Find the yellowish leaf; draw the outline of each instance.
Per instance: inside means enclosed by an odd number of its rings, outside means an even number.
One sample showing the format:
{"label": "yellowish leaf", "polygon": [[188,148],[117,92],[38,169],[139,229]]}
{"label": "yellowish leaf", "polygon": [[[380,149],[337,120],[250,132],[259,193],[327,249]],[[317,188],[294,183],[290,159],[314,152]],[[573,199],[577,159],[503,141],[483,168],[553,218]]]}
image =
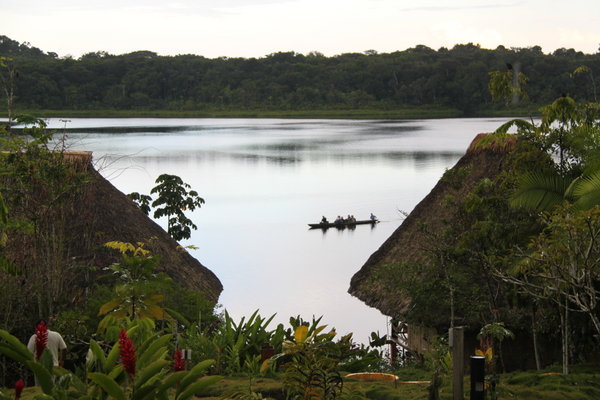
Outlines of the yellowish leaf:
{"label": "yellowish leaf", "polygon": [[112,311],[120,305],[120,304],[119,300],[115,299],[113,299],[106,303],[101,306],[99,311],[98,316],[104,315]]}
{"label": "yellowish leaf", "polygon": [[297,343],[304,343],[306,340],[308,333],[308,327],[304,325],[300,325],[295,331],[294,334],[295,339]]}
{"label": "yellowish leaf", "polygon": [[260,372],[262,374],[266,372],[270,366],[270,359],[267,359],[263,361],[261,365]]}
{"label": "yellowish leaf", "polygon": [[493,358],[493,349],[494,348],[490,347],[486,350],[485,355],[486,361],[491,361]]}

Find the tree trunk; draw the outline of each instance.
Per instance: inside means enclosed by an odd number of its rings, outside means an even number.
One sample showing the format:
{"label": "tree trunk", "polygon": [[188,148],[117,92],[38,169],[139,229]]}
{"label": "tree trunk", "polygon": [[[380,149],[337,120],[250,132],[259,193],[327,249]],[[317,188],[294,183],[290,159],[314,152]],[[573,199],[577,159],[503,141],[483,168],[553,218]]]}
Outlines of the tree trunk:
{"label": "tree trunk", "polygon": [[564,311],[561,301],[559,308],[560,308],[561,326],[562,348],[562,354],[563,374],[567,375],[569,372],[569,362],[568,323],[568,304],[565,298],[565,302]]}
{"label": "tree trunk", "polygon": [[537,335],[536,322],[537,324],[536,318],[536,314],[535,305],[532,309],[532,334],[533,338],[534,354],[536,366],[536,370],[541,370],[541,365],[538,346]]}

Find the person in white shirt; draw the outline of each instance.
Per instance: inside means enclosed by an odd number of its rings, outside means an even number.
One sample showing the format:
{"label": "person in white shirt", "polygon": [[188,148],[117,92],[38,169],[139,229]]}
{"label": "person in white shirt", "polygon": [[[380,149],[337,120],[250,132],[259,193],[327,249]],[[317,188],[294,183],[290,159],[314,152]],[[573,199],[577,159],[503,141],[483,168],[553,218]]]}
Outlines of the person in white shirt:
{"label": "person in white shirt", "polygon": [[[67,347],[61,335],[57,332],[47,329],[47,340],[46,347],[50,352],[52,356],[54,366],[58,366],[62,367],[64,364],[65,355]],[[35,354],[36,350],[36,332],[30,338],[27,347],[31,352]],[[37,327],[41,324],[47,327],[47,324],[45,320],[41,320],[36,323],[36,330],[37,332]]]}

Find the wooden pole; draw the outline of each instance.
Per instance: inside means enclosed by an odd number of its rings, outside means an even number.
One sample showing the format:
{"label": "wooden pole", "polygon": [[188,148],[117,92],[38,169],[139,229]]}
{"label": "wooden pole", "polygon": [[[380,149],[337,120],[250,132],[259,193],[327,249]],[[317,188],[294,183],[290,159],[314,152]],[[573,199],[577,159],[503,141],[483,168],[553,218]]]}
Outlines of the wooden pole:
{"label": "wooden pole", "polygon": [[450,329],[453,366],[453,400],[464,400],[464,327],[455,327]]}

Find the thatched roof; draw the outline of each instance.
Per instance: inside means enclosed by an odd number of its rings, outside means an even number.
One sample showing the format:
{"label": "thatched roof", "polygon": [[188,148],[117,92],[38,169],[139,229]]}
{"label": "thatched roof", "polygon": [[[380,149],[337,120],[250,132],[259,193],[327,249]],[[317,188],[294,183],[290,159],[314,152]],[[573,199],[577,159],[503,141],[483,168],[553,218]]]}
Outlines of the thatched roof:
{"label": "thatched roof", "polygon": [[[109,241],[118,241],[134,243],[143,241],[153,253],[161,256],[161,269],[176,282],[186,288],[202,291],[208,299],[216,302],[224,287],[214,273],[204,266],[187,252],[158,225],[147,216],[127,197],[104,178],[94,169],[90,166],[90,173],[92,180],[85,201],[90,211],[95,212],[94,221],[94,237],[92,241],[93,246],[100,246]],[[117,261],[113,251],[95,255],[96,261],[103,265],[109,265],[111,261]]]}
{"label": "thatched roof", "polygon": [[349,293],[388,316],[399,317],[405,314],[410,303],[410,299],[402,293],[388,293],[384,284],[378,283],[378,279],[385,279],[380,275],[386,266],[398,265],[394,272],[402,276],[401,264],[415,262],[427,262],[423,244],[432,239],[419,229],[419,224],[426,224],[429,231],[440,233],[446,223],[454,218],[453,210],[443,204],[449,194],[457,199],[464,199],[478,181],[484,178],[493,178],[503,170],[507,153],[515,147],[516,137],[504,138],[498,141],[492,140],[485,134],[479,134],[473,141],[466,153],[449,172],[461,170],[469,172],[463,177],[461,175],[461,185],[456,185],[448,179],[441,179],[431,191],[414,209],[397,229],[367,261],[363,267],[352,278]]}
{"label": "thatched roof", "polygon": [[[84,290],[94,279],[94,275],[83,271],[96,271],[95,275],[105,274],[101,269],[121,260],[121,256],[118,251],[106,248],[104,244],[110,241],[117,241],[133,243],[143,242],[146,249],[150,250],[152,254],[162,256],[158,272],[163,272],[172,278],[174,282],[183,287],[202,292],[207,300],[216,302],[223,289],[222,285],[216,275],[188,253],[157,224],[147,216],[124,194],[117,189],[93,168],[91,152],[66,152],[60,154],[71,170],[82,177],[82,184],[64,197],[63,201],[54,203],[30,201],[27,197],[21,204],[20,212],[27,213],[32,209],[52,207],[53,211],[43,215],[38,212],[37,232],[50,242],[56,242],[52,256],[70,276],[63,277],[73,284],[67,288],[68,296],[85,297]],[[6,252],[13,261],[22,268],[31,269],[31,265],[39,264],[31,249],[37,248],[41,258],[48,259],[49,255],[39,251],[39,247],[31,235],[12,232]],[[42,197],[47,192],[39,191]],[[51,206],[47,204],[60,204],[60,206]]]}

